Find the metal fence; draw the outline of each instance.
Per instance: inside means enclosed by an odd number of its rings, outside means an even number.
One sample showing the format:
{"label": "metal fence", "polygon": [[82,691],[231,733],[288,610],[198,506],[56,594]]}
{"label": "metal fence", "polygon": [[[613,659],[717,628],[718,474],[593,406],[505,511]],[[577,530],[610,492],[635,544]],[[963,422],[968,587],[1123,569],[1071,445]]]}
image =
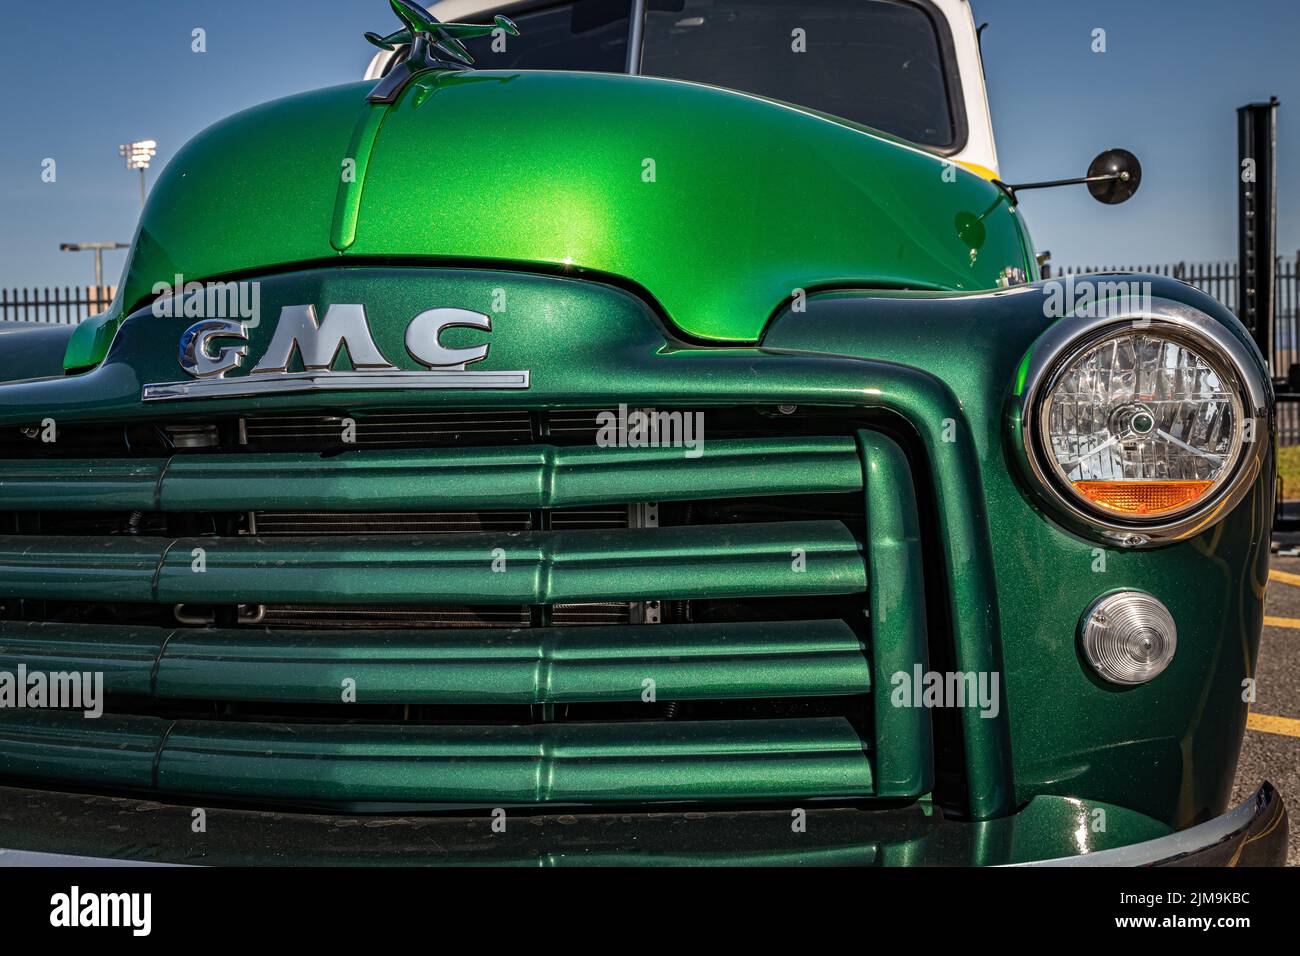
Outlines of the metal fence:
{"label": "metal fence", "polygon": [[[1292,258],[1278,257],[1276,264],[1276,284],[1273,323],[1272,349],[1266,357],[1279,395],[1278,414],[1279,443],[1283,445],[1300,445],[1300,252]],[[1051,277],[1102,272],[1141,272],[1170,276],[1195,286],[1218,300],[1231,311],[1237,312],[1238,290],[1238,262],[1232,261],[1154,265],[1096,266],[1070,266],[1052,270]]]}
{"label": "metal fence", "polygon": [[105,311],[111,302],[116,290],[116,286],[81,286],[57,288],[0,289],[0,321],[18,321],[57,324],[76,324],[84,319]]}
{"label": "metal fence", "polygon": [[[1155,265],[1075,266],[1058,268],[1044,269],[1044,278],[1107,272],[1138,272],[1172,277],[1193,285],[1215,298],[1235,313],[1237,306],[1238,284],[1238,262],[1225,262],[1180,263]],[[1296,278],[1294,261],[1279,260],[1278,283],[1283,284],[1283,267],[1289,267],[1288,278],[1293,284]]]}

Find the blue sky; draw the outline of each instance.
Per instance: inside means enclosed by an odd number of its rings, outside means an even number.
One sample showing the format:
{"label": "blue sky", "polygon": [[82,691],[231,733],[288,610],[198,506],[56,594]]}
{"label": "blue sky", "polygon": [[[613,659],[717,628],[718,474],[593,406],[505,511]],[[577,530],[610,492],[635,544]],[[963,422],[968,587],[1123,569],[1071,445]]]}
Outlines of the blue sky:
{"label": "blue sky", "polygon": [[[1040,248],[1051,249],[1056,264],[1122,264],[1235,258],[1236,106],[1274,94],[1280,97],[1279,250],[1300,249],[1300,181],[1291,171],[1300,156],[1300,71],[1294,46],[1300,34],[1300,4],[1293,0],[971,0],[977,20],[991,23],[984,35],[985,61],[1003,176],[1010,182],[1081,175],[1092,155],[1109,146],[1128,147],[1142,159],[1145,177],[1139,194],[1125,206],[1102,207],[1078,187],[1024,194],[1023,206]],[[4,0],[0,49],[0,287],[82,284],[92,277],[92,256],[58,252],[60,241],[129,241],[139,212],[138,174],[124,170],[116,144],[146,137],[159,141],[159,155],[148,181],[189,137],[231,112],[283,95],[360,78],[371,52],[360,33],[388,28],[392,15],[380,0]],[[57,182],[41,182],[42,159],[57,160]],[[206,30],[207,53],[191,52],[191,30]],[[1107,52],[1090,51],[1092,30],[1106,29]],[[123,253],[105,256],[110,281],[121,269]]]}

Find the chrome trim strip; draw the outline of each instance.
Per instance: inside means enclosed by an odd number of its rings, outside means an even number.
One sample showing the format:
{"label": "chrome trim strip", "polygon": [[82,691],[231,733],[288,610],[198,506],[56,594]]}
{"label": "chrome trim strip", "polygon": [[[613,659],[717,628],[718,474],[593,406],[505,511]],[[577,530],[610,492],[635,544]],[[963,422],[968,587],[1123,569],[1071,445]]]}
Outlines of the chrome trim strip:
{"label": "chrome trim strip", "polygon": [[181,867],[190,865],[157,862],[144,860],[124,859],[17,850],[0,847],[0,867],[51,868],[77,867],[82,868],[161,867]]}
{"label": "chrome trim strip", "polygon": [[[1258,364],[1245,345],[1216,319],[1181,302],[1155,297],[1150,310],[1084,318],[1067,316],[1048,328],[1030,350],[1023,393],[1013,397],[1013,427],[1018,429],[1019,459],[1029,473],[1034,489],[1063,523],[1109,543],[1128,548],[1152,548],[1187,539],[1216,523],[1240,502],[1258,476],[1271,438],[1268,386],[1255,370]],[[1107,336],[1131,328],[1163,332],[1209,350],[1219,363],[1235,374],[1245,421],[1254,419],[1256,440],[1248,445],[1238,443],[1235,473],[1192,510],[1158,524],[1123,521],[1092,511],[1060,489],[1036,434],[1042,395],[1064,365],[1083,350]]]}
{"label": "chrome trim strip", "polygon": [[146,402],[257,396],[311,392],[372,391],[414,389],[529,389],[531,372],[525,371],[394,371],[336,372],[308,372],[268,375],[250,375],[234,379],[214,379],[145,384],[140,398]]}

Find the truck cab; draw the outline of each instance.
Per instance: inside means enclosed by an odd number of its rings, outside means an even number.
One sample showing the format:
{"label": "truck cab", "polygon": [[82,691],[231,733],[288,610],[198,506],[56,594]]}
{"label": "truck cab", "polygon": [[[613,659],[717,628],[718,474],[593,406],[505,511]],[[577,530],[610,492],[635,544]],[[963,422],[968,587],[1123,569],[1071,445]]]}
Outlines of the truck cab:
{"label": "truck cab", "polygon": [[[1243,325],[1214,299],[1166,277],[1125,274],[1042,281],[1014,188],[999,180],[974,24],[962,0],[641,0],[501,5],[389,1],[364,39],[379,49],[364,80],[274,100],[215,123],[175,154],[149,195],[113,306],[74,328],[0,332],[0,694],[23,703],[0,708],[0,849],[151,862],[1084,864],[1277,863],[1286,850],[1286,809],[1267,780],[1245,804],[1228,806],[1257,661],[1274,501],[1273,391],[1265,363]],[[1088,179],[1108,203],[1137,187],[1120,167]],[[34,687],[79,688],[94,677],[78,700],[36,704]],[[192,808],[210,807],[206,833],[190,830]]]}
{"label": "truck cab", "polygon": [[[643,5],[644,27],[635,35],[630,26],[637,5],[621,0],[580,0],[563,3],[486,3],[479,0],[445,0],[428,8],[438,19],[489,21],[497,14],[509,15],[520,27],[520,36],[479,39],[468,43],[478,65],[486,69],[580,70],[657,76],[726,88],[846,119],[898,137],[993,179],[999,174],[976,26],[967,0],[868,0],[864,2],[711,2],[707,0],[651,0]],[[376,52],[365,73],[366,80],[379,80],[403,51]]]}

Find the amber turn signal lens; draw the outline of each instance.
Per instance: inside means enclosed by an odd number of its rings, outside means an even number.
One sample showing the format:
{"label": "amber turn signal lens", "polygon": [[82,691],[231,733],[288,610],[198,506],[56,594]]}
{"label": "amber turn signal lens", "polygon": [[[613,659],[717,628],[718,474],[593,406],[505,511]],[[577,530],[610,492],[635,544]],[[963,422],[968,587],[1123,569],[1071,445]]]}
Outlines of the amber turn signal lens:
{"label": "amber turn signal lens", "polygon": [[1138,481],[1088,481],[1073,481],[1073,486],[1078,493],[1093,504],[1117,514],[1140,516],[1156,516],[1181,510],[1197,501],[1214,483],[1208,480]]}

